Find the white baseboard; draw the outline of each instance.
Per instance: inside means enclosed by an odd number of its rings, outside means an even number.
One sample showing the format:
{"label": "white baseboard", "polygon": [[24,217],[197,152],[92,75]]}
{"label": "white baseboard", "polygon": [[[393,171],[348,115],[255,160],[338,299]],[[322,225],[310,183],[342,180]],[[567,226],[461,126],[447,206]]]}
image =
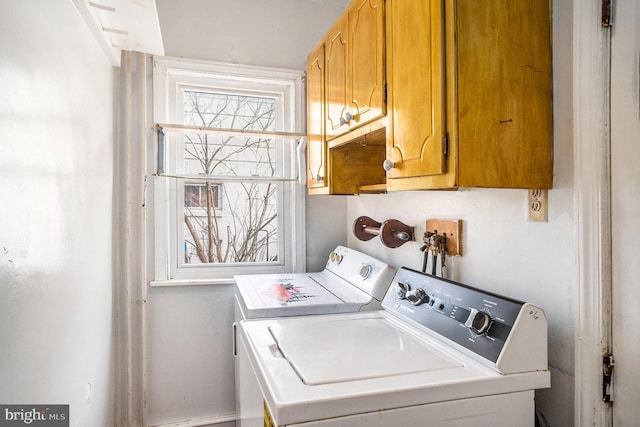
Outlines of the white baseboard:
{"label": "white baseboard", "polygon": [[229,415],[214,416],[196,419],[185,420],[181,421],[150,425],[147,427],[235,427],[236,423],[236,414],[227,414]]}

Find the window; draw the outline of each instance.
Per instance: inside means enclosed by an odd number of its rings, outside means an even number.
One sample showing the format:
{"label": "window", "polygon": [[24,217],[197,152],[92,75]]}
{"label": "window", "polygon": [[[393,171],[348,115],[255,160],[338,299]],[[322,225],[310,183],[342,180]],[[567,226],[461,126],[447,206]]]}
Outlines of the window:
{"label": "window", "polygon": [[206,209],[210,204],[212,208],[220,208],[221,206],[219,198],[221,184],[216,185],[214,184],[185,184],[184,187],[185,192],[184,201],[185,210],[196,208],[201,208]]}
{"label": "window", "polygon": [[150,170],[162,166],[153,177],[154,207],[154,239],[155,281],[166,281],[226,279],[238,274],[298,271],[304,262],[303,215],[304,188],[296,179],[300,132],[298,128],[302,115],[302,72],[190,61],[163,58],[154,60],[154,121],[161,130],[161,143],[150,147],[156,155],[149,156]]}

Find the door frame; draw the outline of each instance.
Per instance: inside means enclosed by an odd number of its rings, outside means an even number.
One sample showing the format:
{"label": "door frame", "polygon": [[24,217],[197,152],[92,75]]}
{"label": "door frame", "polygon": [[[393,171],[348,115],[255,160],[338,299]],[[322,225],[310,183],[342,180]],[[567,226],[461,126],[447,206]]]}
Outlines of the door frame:
{"label": "door frame", "polygon": [[612,426],[612,407],[602,402],[602,357],[612,349],[611,324],[611,307],[612,279],[611,246],[610,125],[610,29],[600,26],[600,1],[585,2],[574,0],[573,9],[573,71],[574,75],[573,94],[574,118],[574,206],[576,246],[576,273],[577,281],[575,337],[575,426]]}

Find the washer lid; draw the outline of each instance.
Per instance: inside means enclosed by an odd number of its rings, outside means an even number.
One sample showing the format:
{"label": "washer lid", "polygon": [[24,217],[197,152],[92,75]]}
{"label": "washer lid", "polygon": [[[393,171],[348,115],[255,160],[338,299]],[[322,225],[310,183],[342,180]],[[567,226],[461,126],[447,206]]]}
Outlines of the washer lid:
{"label": "washer lid", "polygon": [[328,271],[313,273],[300,273],[234,276],[236,288],[246,307],[249,318],[320,314],[358,311],[362,306],[371,303],[372,297],[343,279]]}
{"label": "washer lid", "polygon": [[345,302],[334,294],[330,292],[318,281],[312,275],[304,274],[279,274],[239,276],[235,278],[236,284],[238,289],[248,305],[253,308],[260,308],[320,304],[337,304]]}
{"label": "washer lid", "polygon": [[273,325],[268,328],[280,351],[303,382],[308,385],[318,385],[392,376],[459,367],[463,365],[435,347],[409,333],[394,327],[383,317],[353,319],[345,321],[325,319],[313,322],[307,321],[283,325],[279,324]]}

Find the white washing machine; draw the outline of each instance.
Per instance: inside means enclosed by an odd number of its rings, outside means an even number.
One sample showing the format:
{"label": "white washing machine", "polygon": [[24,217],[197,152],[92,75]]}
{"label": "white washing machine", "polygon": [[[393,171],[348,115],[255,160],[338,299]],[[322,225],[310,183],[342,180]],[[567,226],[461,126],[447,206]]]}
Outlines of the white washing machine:
{"label": "white washing machine", "polygon": [[455,426],[534,427],[534,390],[551,386],[547,364],[547,322],[543,310],[536,306],[401,267],[397,273],[382,303],[383,310],[320,316],[247,320],[240,322],[238,337],[238,363],[244,367],[240,385],[241,417],[239,425],[243,427],[281,426],[314,427],[394,427]]}

